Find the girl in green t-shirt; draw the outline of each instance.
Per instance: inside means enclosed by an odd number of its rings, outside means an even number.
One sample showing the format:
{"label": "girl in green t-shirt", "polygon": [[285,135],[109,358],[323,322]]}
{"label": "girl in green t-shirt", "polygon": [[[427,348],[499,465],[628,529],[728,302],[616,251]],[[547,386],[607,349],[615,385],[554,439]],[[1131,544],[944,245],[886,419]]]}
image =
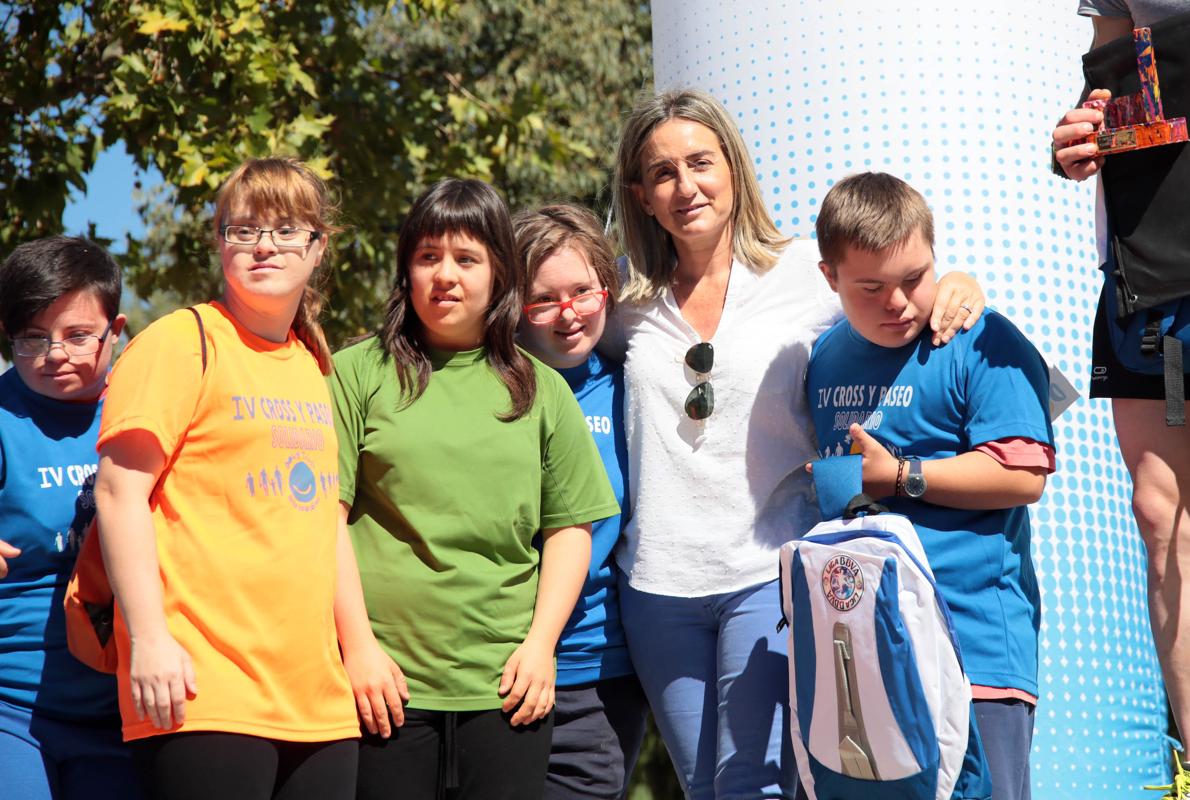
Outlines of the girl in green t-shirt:
{"label": "girl in green t-shirt", "polygon": [[[478,180],[447,179],[417,198],[400,233],[396,282],[378,333],[336,354],[332,390],[340,452],[340,513],[358,555],[370,630],[401,672],[368,648],[343,648],[368,735],[361,741],[359,798],[389,797],[397,785],[405,798],[437,798],[450,788],[458,798],[540,798],[550,746],[555,686],[554,649],[586,577],[590,556],[590,523],[619,513],[603,467],[575,398],[561,376],[515,347],[513,337],[521,309],[524,281],[506,205],[491,187]],[[403,704],[396,688],[407,678],[409,699]],[[544,542],[540,557],[531,542],[540,530]]]}

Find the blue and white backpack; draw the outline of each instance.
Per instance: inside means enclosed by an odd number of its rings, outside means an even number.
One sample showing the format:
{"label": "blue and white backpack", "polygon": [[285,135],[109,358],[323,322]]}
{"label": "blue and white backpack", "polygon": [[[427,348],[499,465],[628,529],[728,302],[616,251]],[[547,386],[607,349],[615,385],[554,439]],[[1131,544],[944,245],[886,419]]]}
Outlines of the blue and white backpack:
{"label": "blue and white backpack", "polygon": [[791,732],[802,784],[811,800],[944,800],[990,796],[986,765],[973,721],[971,693],[947,605],[938,590],[917,533],[906,516],[874,513],[880,506],[863,506],[869,513],[856,516],[854,505],[848,509],[853,518],[820,523],[802,538],[781,547],[780,570],[784,621],[789,625]]}

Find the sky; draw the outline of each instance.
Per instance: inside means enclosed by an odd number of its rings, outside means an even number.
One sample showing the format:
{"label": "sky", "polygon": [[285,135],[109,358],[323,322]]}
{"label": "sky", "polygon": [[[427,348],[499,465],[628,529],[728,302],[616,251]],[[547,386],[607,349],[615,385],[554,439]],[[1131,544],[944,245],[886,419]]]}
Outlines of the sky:
{"label": "sky", "polygon": [[112,250],[117,253],[124,252],[124,235],[131,232],[134,237],[143,235],[144,227],[140,219],[132,196],[135,182],[140,179],[144,185],[149,186],[163,182],[155,168],[146,173],[140,173],[126,151],[122,142],[118,142],[99,157],[93,169],[86,178],[87,192],[83,194],[75,190],[68,199],[63,218],[65,232],[69,235],[86,234],[89,223],[95,222],[97,236],[113,240]]}

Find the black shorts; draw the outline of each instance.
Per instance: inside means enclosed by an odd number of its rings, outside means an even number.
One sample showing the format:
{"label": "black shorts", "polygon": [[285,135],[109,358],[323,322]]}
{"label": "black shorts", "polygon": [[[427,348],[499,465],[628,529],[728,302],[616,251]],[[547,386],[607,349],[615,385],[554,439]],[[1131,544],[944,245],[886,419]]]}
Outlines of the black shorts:
{"label": "black shorts", "polygon": [[1100,298],[1093,330],[1092,355],[1092,373],[1089,392],[1091,398],[1119,398],[1165,400],[1164,376],[1159,374],[1155,375],[1135,372],[1128,369],[1121,364],[1115,352],[1108,326],[1117,323],[1109,319],[1106,304],[1110,287],[1105,286]]}

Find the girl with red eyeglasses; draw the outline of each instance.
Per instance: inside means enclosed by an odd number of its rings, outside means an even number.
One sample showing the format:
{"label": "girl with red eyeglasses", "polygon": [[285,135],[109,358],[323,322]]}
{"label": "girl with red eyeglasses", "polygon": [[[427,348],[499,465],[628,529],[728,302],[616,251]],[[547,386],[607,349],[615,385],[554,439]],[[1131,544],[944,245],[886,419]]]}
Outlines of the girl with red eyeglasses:
{"label": "girl with red eyeglasses", "polygon": [[[556,205],[519,213],[514,220],[519,252],[524,262],[527,282],[526,302],[518,332],[519,342],[532,354],[560,372],[576,396],[621,507],[625,505],[627,469],[623,413],[623,372],[621,365],[596,351],[619,291],[619,277],[611,247],[593,213],[572,205]],[[643,737],[648,706],[631,664],[621,620],[615,550],[628,511],[593,524],[591,564],[577,603],[558,644],[557,706],[545,796],[549,800],[623,796]]]}

